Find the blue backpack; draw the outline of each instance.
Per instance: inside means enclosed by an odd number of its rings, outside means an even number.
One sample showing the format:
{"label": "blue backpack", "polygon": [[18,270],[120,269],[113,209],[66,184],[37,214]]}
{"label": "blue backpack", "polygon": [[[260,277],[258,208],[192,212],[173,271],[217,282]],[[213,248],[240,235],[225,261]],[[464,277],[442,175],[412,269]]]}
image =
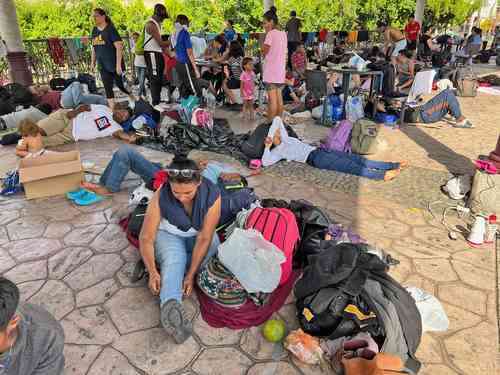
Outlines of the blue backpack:
{"label": "blue backpack", "polygon": [[21,185],[18,171],[16,170],[12,170],[8,172],[7,172],[5,177],[3,181],[2,190],[0,191],[0,195],[6,196],[15,194],[23,191],[22,185]]}
{"label": "blue backpack", "polygon": [[348,120],[342,120],[334,127],[330,129],[326,139],[321,143],[321,148],[328,151],[334,151],[351,152],[351,146],[350,141],[353,124]]}

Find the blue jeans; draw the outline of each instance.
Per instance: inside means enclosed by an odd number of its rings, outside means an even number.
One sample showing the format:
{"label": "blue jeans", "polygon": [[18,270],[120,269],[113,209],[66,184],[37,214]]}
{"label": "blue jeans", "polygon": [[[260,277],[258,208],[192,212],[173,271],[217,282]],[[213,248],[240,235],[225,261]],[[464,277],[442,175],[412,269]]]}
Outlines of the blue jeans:
{"label": "blue jeans", "polygon": [[105,187],[111,192],[116,192],[120,191],[120,187],[127,174],[131,171],[140,176],[143,181],[147,184],[153,180],[155,173],[161,169],[161,165],[158,163],[153,163],[149,161],[131,147],[127,145],[122,145],[114,154],[111,161],[107,166],[100,179],[100,184]]}
{"label": "blue jeans", "polygon": [[144,67],[136,67],[136,73],[138,80],[139,86],[139,90],[138,95],[141,96],[146,96],[145,80],[146,78],[146,68]]}
{"label": "blue jeans", "polygon": [[351,174],[377,180],[383,180],[386,171],[399,168],[399,163],[375,161],[369,160],[359,155],[336,151],[328,151],[320,149],[317,149],[311,152],[307,160],[308,164],[316,168],[336,171],[348,174]]}
{"label": "blue jeans", "polygon": [[[182,301],[183,287],[183,282],[185,274],[191,263],[192,254],[197,237],[182,237],[163,230],[158,230],[155,243],[155,255],[156,261],[160,269],[161,278],[160,303],[162,305],[170,299],[174,299],[180,302]],[[214,234],[210,245],[206,255],[200,268],[204,266],[212,256],[214,256],[220,243],[217,234]]]}
{"label": "blue jeans", "polygon": [[462,115],[459,103],[454,93],[451,89],[446,89],[434,97],[426,103],[421,107],[421,118],[424,123],[432,123],[440,121],[443,117],[449,113],[456,119],[460,118]]}
{"label": "blue jeans", "polygon": [[90,94],[84,94],[83,89],[80,82],[74,82],[64,90],[61,95],[61,103],[63,107],[68,109],[75,108],[79,105],[84,104],[90,105],[95,104],[107,105],[107,101],[105,97],[100,95]]}

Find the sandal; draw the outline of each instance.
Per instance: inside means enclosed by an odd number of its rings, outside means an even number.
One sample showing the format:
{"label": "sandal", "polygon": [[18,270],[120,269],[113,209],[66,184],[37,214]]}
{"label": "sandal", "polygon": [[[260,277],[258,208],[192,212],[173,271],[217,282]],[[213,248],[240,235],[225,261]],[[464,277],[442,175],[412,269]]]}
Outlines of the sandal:
{"label": "sandal", "polygon": [[161,323],[167,332],[172,335],[177,344],[183,344],[192,334],[192,323],[188,320],[186,312],[180,303],[176,300],[170,298],[161,308]]}

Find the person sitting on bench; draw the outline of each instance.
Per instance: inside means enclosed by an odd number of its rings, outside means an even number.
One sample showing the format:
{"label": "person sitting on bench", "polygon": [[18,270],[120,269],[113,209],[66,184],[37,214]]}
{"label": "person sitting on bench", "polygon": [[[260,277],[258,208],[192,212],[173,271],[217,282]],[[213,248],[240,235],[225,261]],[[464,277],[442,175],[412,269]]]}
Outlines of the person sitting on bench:
{"label": "person sitting on bench", "polygon": [[314,147],[289,136],[280,117],[275,117],[271,126],[268,134],[273,136],[267,137],[265,141],[265,148],[261,163],[266,167],[274,164],[282,160],[301,162],[317,168],[336,171],[377,180],[383,180],[387,181],[392,179],[399,175],[401,168],[405,168],[409,163],[405,162],[395,163],[369,160],[361,156],[338,151],[329,151]]}

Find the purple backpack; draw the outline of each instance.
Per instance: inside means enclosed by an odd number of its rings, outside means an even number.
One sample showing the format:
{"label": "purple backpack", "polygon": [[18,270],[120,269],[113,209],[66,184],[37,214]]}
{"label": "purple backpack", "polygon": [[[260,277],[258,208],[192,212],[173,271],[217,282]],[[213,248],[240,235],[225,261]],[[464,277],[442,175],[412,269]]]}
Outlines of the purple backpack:
{"label": "purple backpack", "polygon": [[331,128],[326,138],[321,145],[321,148],[328,151],[334,151],[351,152],[351,146],[350,142],[351,132],[354,125],[348,120],[342,120],[335,127]]}

